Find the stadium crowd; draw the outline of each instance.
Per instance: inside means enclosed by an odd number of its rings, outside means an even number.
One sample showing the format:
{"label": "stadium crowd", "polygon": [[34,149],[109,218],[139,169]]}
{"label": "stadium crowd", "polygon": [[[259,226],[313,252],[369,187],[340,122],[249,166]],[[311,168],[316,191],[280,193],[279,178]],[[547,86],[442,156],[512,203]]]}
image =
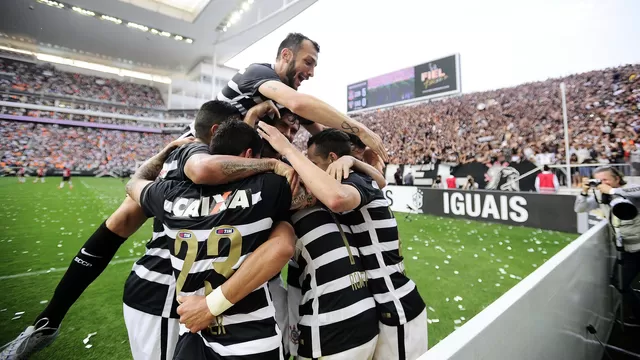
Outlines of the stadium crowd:
{"label": "stadium crowd", "polygon": [[[367,112],[353,116],[382,136],[390,152],[391,164],[420,164],[441,161],[450,163],[487,162],[519,162],[526,159],[539,165],[563,163],[565,157],[560,87],[561,82],[566,83],[572,163],[625,163],[639,140],[640,126],[640,65],[628,65],[491,91],[474,93],[431,102]],[[114,131],[21,124],[3,121],[2,158],[5,165],[14,164],[43,163],[55,166],[65,163],[81,168],[134,166],[135,159],[144,159],[170,138],[165,136]],[[53,106],[63,105],[75,108],[136,115],[153,114],[155,110],[49,99],[35,95],[5,94],[0,95],[2,100]],[[0,113],[156,127],[161,124],[7,107],[1,107]],[[47,71],[45,67],[30,65],[9,65],[0,58],[0,67],[21,73],[25,71]],[[48,83],[45,76],[27,74],[16,79],[34,79],[48,89],[61,89],[59,80]],[[165,115],[172,118],[192,119],[196,114],[194,110],[168,110]],[[60,75],[71,89],[86,83],[86,79],[73,82],[75,75]],[[306,148],[308,133],[300,131],[295,143],[302,149]],[[80,93],[92,96],[102,91],[98,86]],[[0,79],[0,90],[16,84]],[[162,102],[159,98],[143,105],[150,106]],[[69,150],[60,145],[62,138],[70,146]],[[97,139],[103,139],[98,150],[94,149]],[[123,95],[133,90],[125,85]],[[27,89],[36,89],[37,85],[28,85]],[[135,95],[124,100],[140,98]],[[78,134],[90,135],[86,139]],[[105,93],[113,94],[113,88]]]}
{"label": "stadium crowd", "polygon": [[[447,99],[360,114],[353,116],[382,136],[390,152],[391,164],[420,164],[439,161],[454,163],[510,161],[517,162],[527,159],[539,165],[552,164],[564,162],[564,143],[560,83],[565,82],[567,90],[567,106],[573,163],[624,163],[636,142],[640,128],[640,65],[630,65],[604,70],[595,71],[492,91],[473,93]],[[296,141],[299,147],[304,147],[309,135],[302,131]]]}
{"label": "stadium crowd", "polygon": [[70,96],[81,99],[104,101],[138,107],[164,109],[165,105],[161,95],[157,88],[145,85],[57,70],[54,66],[47,64],[37,64],[9,59],[0,57],[0,92],[12,91],[36,94]]}
{"label": "stadium crowd", "polygon": [[103,170],[108,171],[126,169],[135,169],[136,160],[141,161],[152,156],[167,143],[174,139],[175,135],[167,135],[78,127],[67,127],[55,125],[18,122],[0,120],[0,168],[9,167],[21,167],[36,168],[40,167],[61,169],[66,166],[74,170]]}

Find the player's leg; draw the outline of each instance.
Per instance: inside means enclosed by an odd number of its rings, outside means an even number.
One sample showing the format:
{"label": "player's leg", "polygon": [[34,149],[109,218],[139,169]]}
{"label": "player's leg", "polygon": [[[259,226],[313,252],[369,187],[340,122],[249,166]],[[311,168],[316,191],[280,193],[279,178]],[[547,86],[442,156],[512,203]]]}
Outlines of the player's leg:
{"label": "player's leg", "polygon": [[43,177],[45,176],[41,177],[41,183],[45,183],[45,178]]}
{"label": "player's leg", "polygon": [[136,202],[127,197],[117,210],[92,234],[74,258],[65,274],[55,290],[54,295],[47,307],[38,318],[48,317],[54,327],[58,326],[69,309],[85,289],[101,274],[115,254],[122,243],[140,227],[146,221],[146,217]]}
{"label": "player's leg", "polygon": [[[46,308],[36,319],[34,325],[38,325],[43,318],[48,321],[47,330],[42,332],[41,341],[53,341],[49,338],[57,336],[57,329],[70,308],[83,292],[102,272],[114,256],[121,244],[141,226],[146,221],[146,217],[136,202],[127,197],[117,210],[94,232],[73,259],[66,272],[54,291],[54,295]],[[29,341],[26,347],[21,347],[21,353],[26,356],[41,349],[38,342]],[[0,355],[0,360],[4,356],[8,357],[16,354],[6,353],[6,349]],[[24,342],[24,338],[18,337],[11,343]]]}
{"label": "player's leg", "polygon": [[64,187],[64,179],[63,179],[60,184],[58,188],[61,189]]}
{"label": "player's leg", "polygon": [[68,180],[69,186],[69,188],[72,189],[73,187],[73,185],[71,179]]}
{"label": "player's leg", "polygon": [[179,323],[178,319],[172,319],[146,313],[123,304],[123,312],[129,339],[130,347],[134,360],[149,360],[172,359],[179,336]]}

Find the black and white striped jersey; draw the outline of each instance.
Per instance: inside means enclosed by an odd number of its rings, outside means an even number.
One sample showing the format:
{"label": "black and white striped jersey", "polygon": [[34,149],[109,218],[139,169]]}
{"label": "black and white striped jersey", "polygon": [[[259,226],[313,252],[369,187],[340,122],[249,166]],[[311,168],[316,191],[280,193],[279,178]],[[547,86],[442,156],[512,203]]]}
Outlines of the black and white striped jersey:
{"label": "black and white striped jersey", "polygon": [[[149,314],[170,318],[179,318],[176,311],[178,305],[175,295],[175,281],[173,277],[173,270],[170,259],[169,245],[164,237],[165,233],[162,223],[154,218],[152,238],[146,244],[145,254],[134,264],[131,273],[126,281],[123,296],[123,302],[130,307]],[[184,165],[191,155],[202,153],[208,154],[208,146],[202,143],[195,142],[183,146],[173,151],[163,165],[159,178],[169,180],[187,180],[184,170]]]}
{"label": "black and white striped jersey", "polygon": [[[268,239],[272,228],[276,223],[288,220],[291,197],[291,192],[286,179],[271,173],[254,176],[231,184],[212,186],[200,186],[186,181],[160,180],[148,185],[141,194],[141,205],[147,216],[153,216],[163,223],[165,241],[169,244],[170,259],[176,284],[174,296],[204,295],[221,285],[240,267],[246,257]],[[222,358],[241,356],[245,359],[253,357],[260,358],[259,354],[272,352],[281,347],[281,335],[275,322],[275,310],[265,283],[217,318],[215,324],[206,330],[199,332],[204,344]],[[180,334],[188,333],[187,328],[181,325]]]}
{"label": "black and white striped jersey", "polygon": [[290,308],[298,305],[298,315],[297,330],[294,334],[298,341],[297,355],[308,358],[318,358],[346,351],[368,342],[378,334],[378,319],[373,298],[367,284],[367,278],[362,266],[360,257],[348,227],[339,224],[336,215],[320,205],[299,211],[291,215],[297,237],[296,250],[294,258],[298,268],[289,266],[288,285],[300,288],[301,299],[298,304],[289,303]]}
{"label": "black and white striped jersey", "polygon": [[425,304],[418,292],[415,283],[406,276],[402,257],[400,253],[400,240],[396,221],[387,201],[382,192],[371,178],[358,172],[353,172],[341,183],[353,186],[361,193],[361,204],[354,210],[338,214],[341,223],[350,227],[354,241],[360,253],[363,266],[367,274],[369,288],[372,292],[378,312],[379,320],[384,324],[391,326],[402,325],[418,316],[425,308]]}
{"label": "black and white striped jersey", "polygon": [[271,81],[281,81],[277,73],[275,72],[274,65],[259,63],[254,63],[245,68],[238,71],[221,91],[217,94],[217,100],[228,102],[235,106],[243,116],[254,106],[268,99],[259,93],[259,87],[266,82]]}

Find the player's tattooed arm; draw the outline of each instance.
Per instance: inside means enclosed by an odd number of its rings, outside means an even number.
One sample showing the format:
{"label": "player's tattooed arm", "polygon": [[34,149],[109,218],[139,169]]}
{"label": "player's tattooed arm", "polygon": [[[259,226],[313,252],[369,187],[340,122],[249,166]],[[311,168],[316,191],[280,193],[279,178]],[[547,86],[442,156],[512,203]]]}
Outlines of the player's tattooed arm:
{"label": "player's tattooed arm", "polygon": [[176,140],[170,143],[162,150],[151,158],[144,162],[135,172],[125,188],[128,195],[139,204],[140,195],[145,186],[157,178],[161,171],[164,163],[171,152],[182,145],[195,141],[192,137],[183,139]]}
{"label": "player's tattooed arm", "polygon": [[235,156],[219,155],[197,154],[190,157],[186,163],[184,169],[186,175],[190,180],[196,184],[201,184],[216,185],[229,183],[250,177],[258,174],[272,171],[278,175],[286,177],[290,184],[294,183],[294,170],[284,163],[275,159],[258,159],[246,158]]}

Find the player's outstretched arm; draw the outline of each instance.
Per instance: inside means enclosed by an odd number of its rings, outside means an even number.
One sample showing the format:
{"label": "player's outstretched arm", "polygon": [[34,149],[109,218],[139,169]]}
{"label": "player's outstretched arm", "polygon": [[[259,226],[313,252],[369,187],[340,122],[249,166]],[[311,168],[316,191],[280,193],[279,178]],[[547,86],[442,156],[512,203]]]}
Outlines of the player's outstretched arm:
{"label": "player's outstretched arm", "polygon": [[308,159],[298,150],[275,128],[263,122],[258,122],[258,130],[262,137],[268,141],[274,149],[287,158],[297,172],[307,188],[326,206],[333,212],[342,212],[352,210],[359,206],[361,200],[361,196],[358,190],[351,186],[342,184],[314,164]]}
{"label": "player's outstretched arm", "polygon": [[295,248],[295,234],[291,224],[284,222],[280,222],[273,229],[268,240],[257,248],[252,254],[247,257],[237,271],[224,283],[207,296],[188,296],[179,298],[180,305],[177,310],[181,321],[191,332],[195,333],[208,327],[217,315],[219,315],[279,273],[293,255]]}
{"label": "player's outstretched arm", "polygon": [[371,177],[377,184],[380,189],[384,188],[386,185],[386,180],[380,171],[374,167],[351,156],[343,156],[329,165],[326,171],[328,174],[340,182],[344,179],[348,178],[350,169],[354,169]]}
{"label": "player's outstretched arm", "polygon": [[364,125],[348,117],[326,103],[312,96],[300,93],[279,81],[272,80],[266,82],[260,86],[258,90],[262,95],[283,105],[289,109],[294,113],[317,123],[333,128],[357,135],[365,144],[382,157],[383,161],[388,161],[388,155],[381,138]]}
{"label": "player's outstretched arm", "polygon": [[164,163],[171,152],[181,146],[194,141],[194,138],[186,138],[173,141],[157,154],[143,163],[143,165],[138,168],[130,180],[126,185],[126,190],[128,195],[140,205],[140,195],[145,186],[156,179],[162,169]]}
{"label": "player's outstretched arm", "polygon": [[217,185],[229,183],[262,173],[266,172],[275,171],[278,166],[278,160],[274,159],[260,159],[246,158],[235,156],[223,155],[195,154],[190,157],[185,164],[184,168],[185,174],[193,183],[198,184]]}

